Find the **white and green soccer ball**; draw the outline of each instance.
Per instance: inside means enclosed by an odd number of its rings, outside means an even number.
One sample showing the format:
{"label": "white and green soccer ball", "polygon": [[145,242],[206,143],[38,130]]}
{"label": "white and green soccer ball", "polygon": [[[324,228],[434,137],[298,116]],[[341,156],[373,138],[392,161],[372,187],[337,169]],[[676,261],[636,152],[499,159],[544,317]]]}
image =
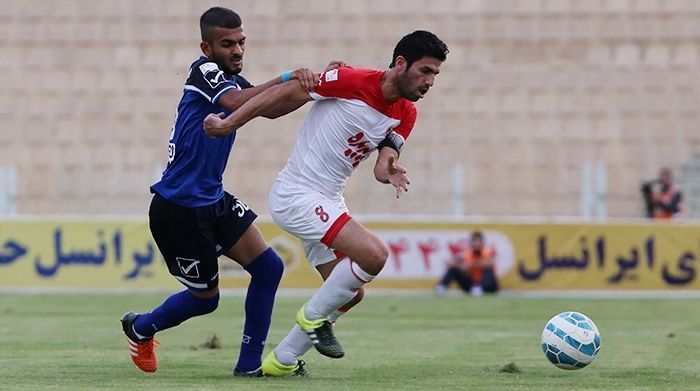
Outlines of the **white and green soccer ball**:
{"label": "white and green soccer ball", "polygon": [[596,358],[601,346],[601,339],[599,331],[592,320],[579,312],[567,311],[559,314],[550,319],[545,326],[541,339],[541,347],[548,360],[557,367],[570,370],[583,368],[589,364]]}

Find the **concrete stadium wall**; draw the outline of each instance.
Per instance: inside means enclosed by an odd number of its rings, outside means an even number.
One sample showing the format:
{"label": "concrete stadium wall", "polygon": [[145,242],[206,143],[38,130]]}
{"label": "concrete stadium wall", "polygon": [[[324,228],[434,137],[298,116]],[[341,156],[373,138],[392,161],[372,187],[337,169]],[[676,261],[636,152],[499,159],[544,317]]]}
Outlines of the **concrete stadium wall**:
{"label": "concrete stadium wall", "polygon": [[[370,172],[373,159],[361,165],[345,194],[354,213],[451,214],[453,165],[463,166],[463,213],[494,216],[533,215],[547,216],[578,215],[582,162],[601,162],[608,168],[608,215],[619,217],[641,216],[642,206],[638,191],[640,181],[654,176],[661,165],[679,168],[700,152],[700,2],[689,0],[527,0],[279,0],[223,2],[180,0],[1,0],[0,15],[0,165],[17,167],[17,212],[38,214],[77,213],[145,214],[149,200],[148,185],[157,178],[166,161],[168,136],[189,63],[199,55],[198,18],[210,5],[231,6],[242,15],[248,38],[244,76],[260,84],[289,68],[305,66],[321,69],[329,59],[343,59],[357,66],[385,68],[397,39],[415,29],[430,29],[447,42],[451,51],[433,90],[419,105],[419,120],[401,159],[413,181],[412,190],[397,203],[390,188],[375,183]],[[260,119],[241,130],[225,176],[225,186],[263,214],[267,211],[267,191],[278,170],[284,165],[307,107],[285,118],[272,121]]]}

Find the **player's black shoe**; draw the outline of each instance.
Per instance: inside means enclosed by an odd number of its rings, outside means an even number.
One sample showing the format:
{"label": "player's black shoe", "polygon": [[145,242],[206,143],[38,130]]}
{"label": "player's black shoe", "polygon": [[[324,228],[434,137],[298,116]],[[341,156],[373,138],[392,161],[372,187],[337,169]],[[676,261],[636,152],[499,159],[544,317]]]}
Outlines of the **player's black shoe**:
{"label": "player's black shoe", "polygon": [[236,377],[262,377],[263,375],[262,370],[263,369],[259,368],[253,371],[243,371],[236,367],[233,372],[233,376]]}
{"label": "player's black shoe", "polygon": [[298,360],[297,364],[297,368],[292,372],[291,376],[296,377],[308,377],[310,376],[308,372],[305,368],[305,361],[301,360]]}
{"label": "player's black shoe", "polygon": [[334,336],[332,324],[326,319],[308,320],[305,315],[305,306],[302,307],[297,314],[296,322],[309,336],[314,346],[319,353],[330,358],[342,358],[344,355],[344,351],[341,345]]}
{"label": "player's black shoe", "polygon": [[132,312],[128,312],[124,314],[120,320],[122,327],[123,331],[127,337],[131,340],[136,343],[143,342],[143,340],[137,336],[133,329],[133,324],[135,320],[139,314]]}

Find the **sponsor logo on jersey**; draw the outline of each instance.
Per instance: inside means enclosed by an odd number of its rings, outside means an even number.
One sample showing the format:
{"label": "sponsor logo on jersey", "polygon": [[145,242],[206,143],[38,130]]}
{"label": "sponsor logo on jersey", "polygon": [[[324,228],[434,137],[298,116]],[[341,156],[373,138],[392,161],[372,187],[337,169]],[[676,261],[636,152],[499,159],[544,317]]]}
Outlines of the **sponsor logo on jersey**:
{"label": "sponsor logo on jersey", "polygon": [[211,62],[207,62],[199,66],[199,70],[200,70],[205,80],[209,85],[212,89],[216,89],[220,84],[227,81],[226,77],[224,73],[216,64]]}
{"label": "sponsor logo on jersey", "polygon": [[334,81],[338,80],[338,69],[332,69],[334,70],[327,71],[325,74],[325,81],[328,82]]}
{"label": "sponsor logo on jersey", "polygon": [[353,168],[357,167],[362,160],[366,159],[369,155],[375,148],[372,144],[365,136],[364,132],[358,132],[357,134],[347,139],[348,144],[348,148],[344,151],[344,155],[350,159]]}
{"label": "sponsor logo on jersey", "polygon": [[226,79],[223,71],[219,70],[218,72],[213,71],[206,74],[204,76],[205,79],[212,89],[216,89],[219,85],[228,80],[226,80]]}
{"label": "sponsor logo on jersey", "polygon": [[199,70],[200,70],[202,74],[206,74],[210,72],[217,71],[218,73],[219,69],[217,63],[209,62],[205,62],[199,66]]}

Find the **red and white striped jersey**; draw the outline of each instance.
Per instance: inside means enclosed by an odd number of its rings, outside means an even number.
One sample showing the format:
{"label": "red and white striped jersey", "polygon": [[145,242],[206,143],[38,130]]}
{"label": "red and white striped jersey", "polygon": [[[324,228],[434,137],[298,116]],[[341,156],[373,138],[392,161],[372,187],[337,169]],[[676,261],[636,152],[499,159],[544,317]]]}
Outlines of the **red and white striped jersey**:
{"label": "red and white striped jersey", "polygon": [[403,98],[392,102],[385,99],[382,93],[380,84],[384,71],[347,67],[342,67],[321,74],[320,84],[310,95],[315,101],[300,130],[295,147],[286,165],[277,177],[279,181],[319,191],[329,197],[334,198],[341,197],[347,180],[361,161],[367,158],[392,131],[404,140],[409,136],[416,120],[416,109],[413,103]]}

